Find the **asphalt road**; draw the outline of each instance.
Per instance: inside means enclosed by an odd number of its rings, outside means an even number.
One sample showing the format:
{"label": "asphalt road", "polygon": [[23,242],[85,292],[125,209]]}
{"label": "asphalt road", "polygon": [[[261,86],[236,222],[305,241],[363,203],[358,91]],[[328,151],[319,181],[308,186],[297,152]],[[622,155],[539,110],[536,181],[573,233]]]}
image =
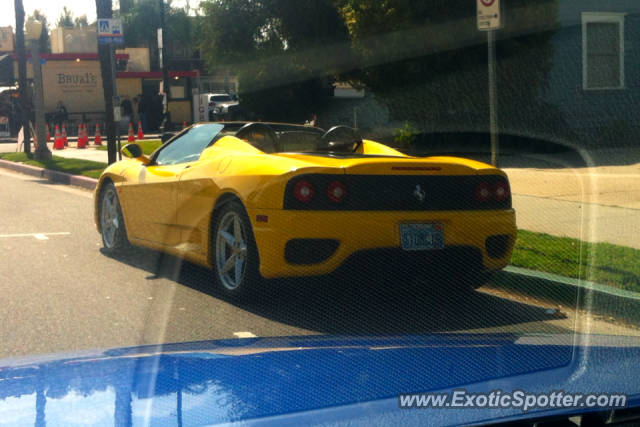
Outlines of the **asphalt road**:
{"label": "asphalt road", "polygon": [[92,196],[89,192],[0,170],[0,358],[15,356],[167,342],[273,336],[320,334],[396,334],[459,331],[498,331],[537,332],[565,334],[572,331],[638,335],[638,328],[617,323],[614,319],[599,319],[564,307],[554,316],[547,313],[550,303],[483,289],[463,297],[455,288],[442,286],[436,290],[422,283],[411,283],[361,276],[321,278],[270,282],[258,298],[241,304],[225,301],[216,291],[212,274],[207,270],[155,252],[139,249],[117,260],[102,254],[101,239],[93,224]]}

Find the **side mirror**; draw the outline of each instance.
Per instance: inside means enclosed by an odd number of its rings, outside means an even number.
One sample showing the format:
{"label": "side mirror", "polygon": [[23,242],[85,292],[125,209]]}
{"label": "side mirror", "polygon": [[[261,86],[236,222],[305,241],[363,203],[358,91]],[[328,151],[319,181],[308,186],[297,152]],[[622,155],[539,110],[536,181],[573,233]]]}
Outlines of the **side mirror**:
{"label": "side mirror", "polygon": [[131,143],[133,144],[128,144],[121,149],[121,153],[124,157],[139,160],[146,164],[149,162],[149,157],[145,156],[142,149],[140,145],[135,143]]}
{"label": "side mirror", "polygon": [[175,133],[164,133],[160,135],[160,138],[163,144],[176,135]]}

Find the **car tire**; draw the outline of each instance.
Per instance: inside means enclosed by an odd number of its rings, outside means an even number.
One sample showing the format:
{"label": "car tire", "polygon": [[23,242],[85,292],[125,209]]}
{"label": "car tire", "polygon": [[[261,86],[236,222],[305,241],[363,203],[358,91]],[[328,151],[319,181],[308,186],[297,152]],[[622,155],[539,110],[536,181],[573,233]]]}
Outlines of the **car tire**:
{"label": "car tire", "polygon": [[234,300],[245,299],[260,287],[263,281],[259,271],[259,256],[258,251],[249,217],[243,205],[237,201],[230,201],[215,210],[212,220],[210,247],[211,258],[215,279],[218,285],[218,289],[227,297]]}
{"label": "car tire", "polygon": [[104,250],[107,254],[116,254],[122,252],[130,247],[120,202],[115,185],[109,182],[101,188],[98,204],[100,227]]}

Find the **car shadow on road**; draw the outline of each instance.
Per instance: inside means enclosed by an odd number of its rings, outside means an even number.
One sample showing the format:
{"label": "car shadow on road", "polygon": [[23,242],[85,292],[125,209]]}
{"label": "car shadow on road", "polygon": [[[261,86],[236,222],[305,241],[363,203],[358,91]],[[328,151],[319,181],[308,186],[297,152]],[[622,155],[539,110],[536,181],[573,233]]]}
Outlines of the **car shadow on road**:
{"label": "car shadow on road", "polygon": [[[334,275],[296,279],[269,280],[253,293],[251,297],[241,301],[231,301],[218,291],[213,271],[168,255],[144,249],[134,248],[129,255],[115,258],[133,267],[149,272],[148,280],[166,278],[210,297],[222,300],[241,309],[271,321],[322,334],[416,334],[436,332],[480,330],[490,328],[506,328],[526,331],[531,328],[527,325],[536,323],[536,331],[540,332],[540,322],[551,319],[545,309],[476,291],[461,291],[459,283],[450,283],[445,280],[438,283],[396,280],[355,273],[340,277]],[[552,333],[571,333],[567,329],[546,323],[543,332]]]}

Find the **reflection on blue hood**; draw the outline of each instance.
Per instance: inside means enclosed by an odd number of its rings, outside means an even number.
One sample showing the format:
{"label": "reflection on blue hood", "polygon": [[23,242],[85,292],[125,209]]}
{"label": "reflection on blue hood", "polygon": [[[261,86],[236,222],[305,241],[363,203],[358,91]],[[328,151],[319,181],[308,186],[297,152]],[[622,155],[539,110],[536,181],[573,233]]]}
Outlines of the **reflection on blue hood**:
{"label": "reflection on blue hood", "polygon": [[576,344],[574,335],[466,334],[437,334],[424,336],[377,337],[318,337],[239,339],[87,352],[66,355],[8,359],[0,362],[0,425],[74,426],[78,425],[113,426],[164,425],[199,426],[238,421],[294,425],[337,422],[349,418],[352,424],[464,424],[514,416],[533,416],[514,410],[399,410],[397,404],[398,393],[433,391],[464,387],[476,391],[525,389],[534,392],[562,389],[575,392],[621,392],[633,395],[640,393],[636,370],[640,359],[640,339],[627,337],[585,336]]}

